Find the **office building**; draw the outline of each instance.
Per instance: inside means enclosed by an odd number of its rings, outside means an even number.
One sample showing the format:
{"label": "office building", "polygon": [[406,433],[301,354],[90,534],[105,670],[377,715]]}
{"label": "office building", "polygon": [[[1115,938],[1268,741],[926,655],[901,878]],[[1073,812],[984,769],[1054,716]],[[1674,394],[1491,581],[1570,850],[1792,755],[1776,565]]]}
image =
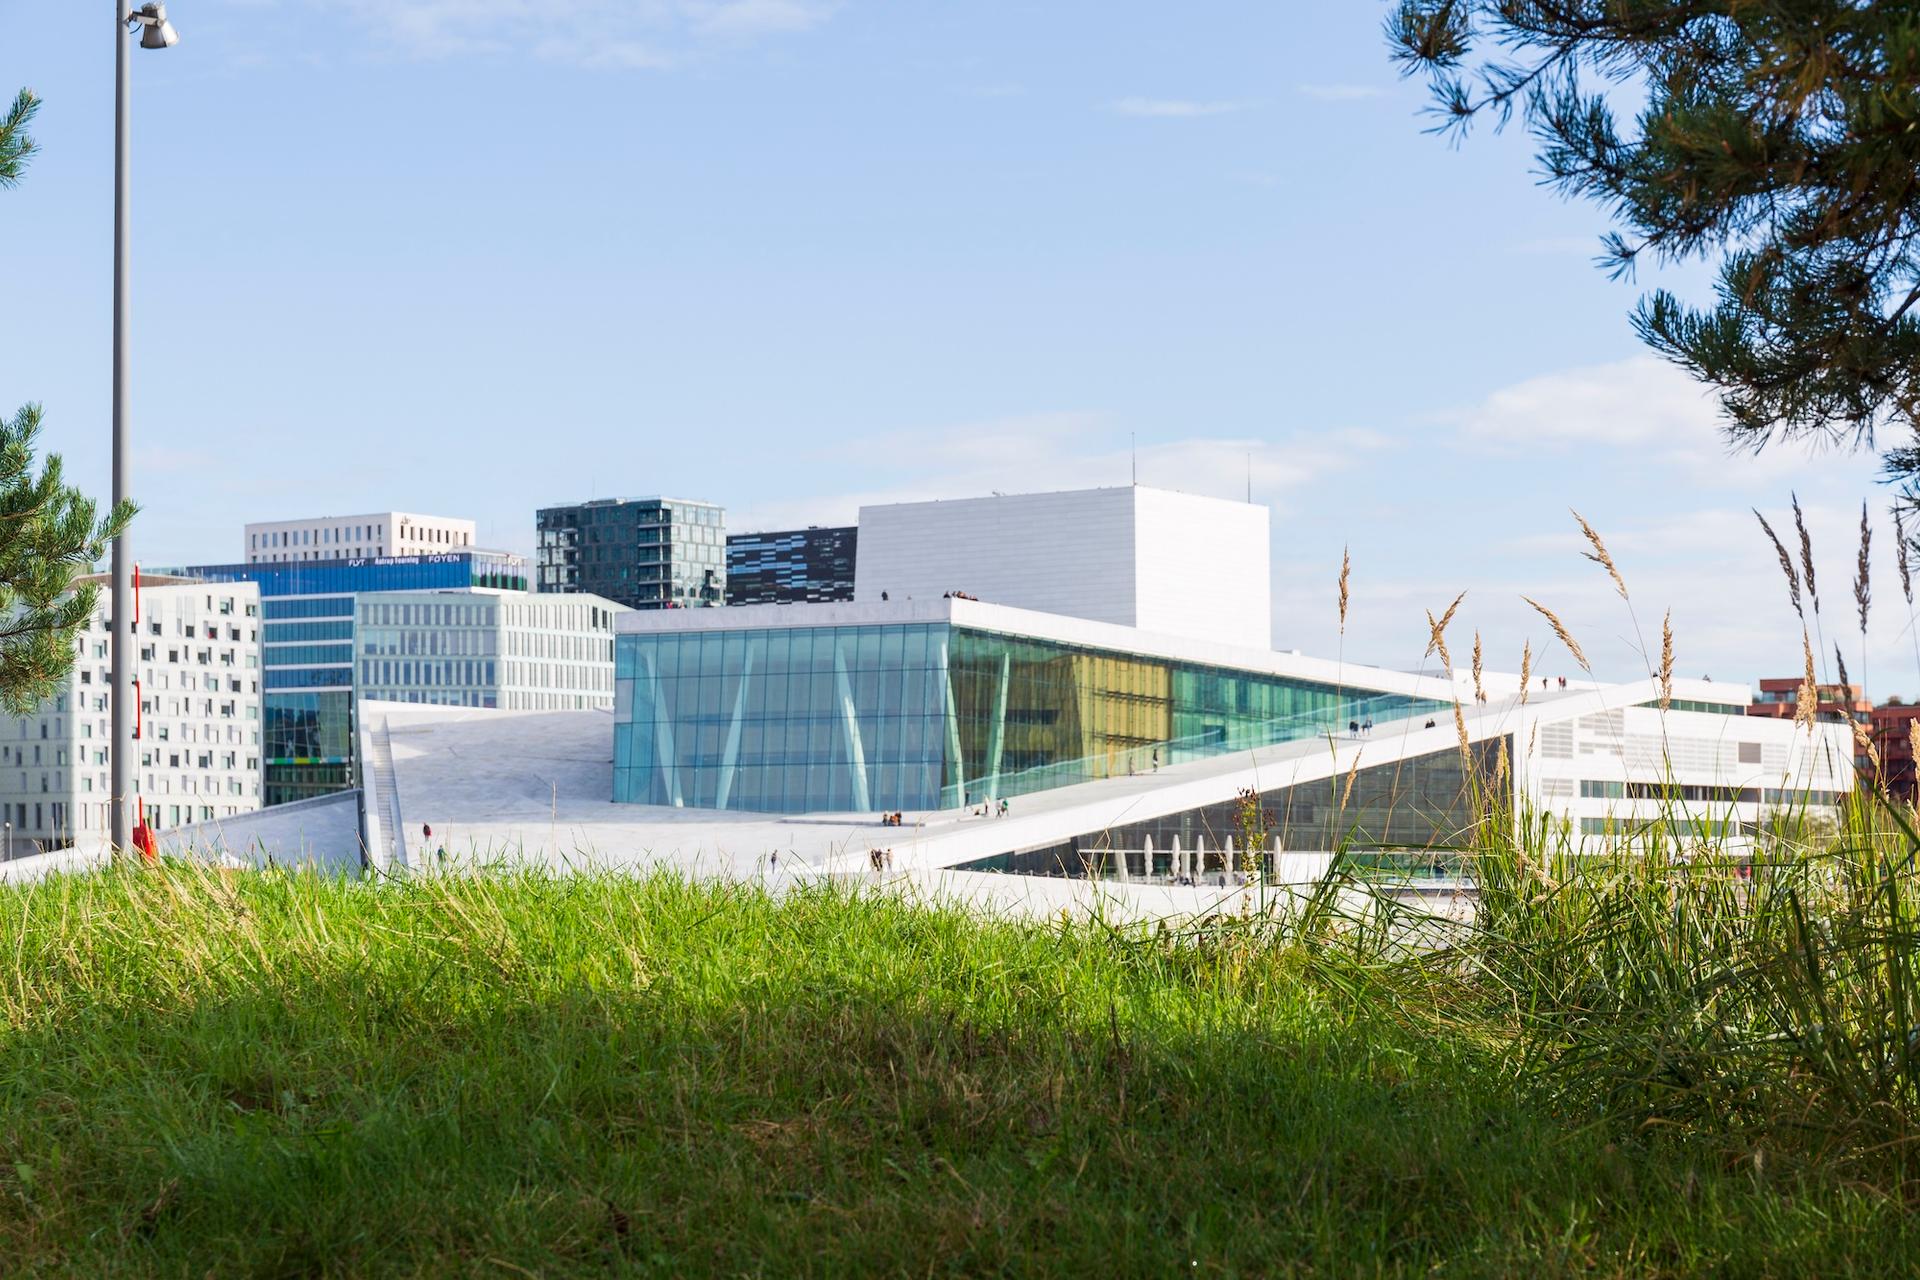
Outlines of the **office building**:
{"label": "office building", "polygon": [[432,555],[196,566],[177,571],[210,581],[257,583],[262,617],[262,666],[266,803],[279,804],[345,790],[355,786],[354,652],[355,600],[364,593],[423,590],[484,592],[525,591],[529,585],[525,558],[507,553],[472,550]]}
{"label": "office building", "polygon": [[613,621],[624,607],[591,595],[542,596],[525,593],[439,592],[383,592],[359,597],[357,639],[359,696],[376,701],[522,710],[609,708],[613,701]]}
{"label": "office building", "polygon": [[[149,825],[160,831],[192,823],[224,819],[260,808],[263,798],[259,593],[250,583],[213,583],[143,574],[138,595],[136,683],[140,704],[134,784]],[[73,845],[105,846],[111,834],[111,658],[104,589],[94,614],[77,637],[75,664],[55,693],[28,716],[0,713],[0,835],[12,856]]]}
{"label": "office building", "polygon": [[474,541],[474,521],[401,512],[382,512],[369,514],[250,523],[245,526],[244,563],[291,563],[338,559],[351,559],[441,554],[471,549]]}
{"label": "office building", "polygon": [[859,551],[854,599],[861,603],[937,599],[949,593],[1016,608],[1107,622],[1165,635],[1188,636],[1265,650],[1271,639],[1270,532],[1267,507],[1132,485],[1128,487],[861,507],[859,515]]}
{"label": "office building", "polygon": [[837,602],[853,600],[858,529],[854,527],[808,527],[804,529],[727,536],[726,604],[733,605]]}
{"label": "office building", "polygon": [[538,590],[542,593],[583,593],[597,595],[634,609],[686,608],[722,605],[726,597],[726,556],[723,508],[713,504],[666,498],[605,499],[543,508],[537,512]]}

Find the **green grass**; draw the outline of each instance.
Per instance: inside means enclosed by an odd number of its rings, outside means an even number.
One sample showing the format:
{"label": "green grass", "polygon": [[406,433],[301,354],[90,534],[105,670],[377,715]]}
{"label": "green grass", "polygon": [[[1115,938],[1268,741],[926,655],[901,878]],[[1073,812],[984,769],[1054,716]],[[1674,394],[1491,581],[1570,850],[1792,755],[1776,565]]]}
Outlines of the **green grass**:
{"label": "green grass", "polygon": [[128,871],[0,891],[0,1274],[15,1275],[1449,1275],[1912,1275],[1920,1249],[1903,1188],[1804,1160],[1754,1161],[1743,1144],[1630,1124],[1541,1085],[1515,1053],[1510,1020],[1409,1010],[1391,972],[1354,957],[1251,935],[1119,938],[1096,925],[1021,928],[817,888],[776,902],[753,891],[660,878],[481,876],[372,887],[295,876]]}

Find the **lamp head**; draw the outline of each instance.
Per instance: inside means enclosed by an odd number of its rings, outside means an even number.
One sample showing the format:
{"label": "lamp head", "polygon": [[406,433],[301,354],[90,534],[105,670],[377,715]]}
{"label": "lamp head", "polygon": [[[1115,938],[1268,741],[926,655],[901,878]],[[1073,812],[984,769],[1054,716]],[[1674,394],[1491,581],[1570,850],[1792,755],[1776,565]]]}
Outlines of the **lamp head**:
{"label": "lamp head", "polygon": [[167,18],[165,4],[157,3],[146,3],[133,13],[132,20],[140,24],[142,28],[140,42],[142,49],[160,49],[170,47],[178,43],[179,35]]}

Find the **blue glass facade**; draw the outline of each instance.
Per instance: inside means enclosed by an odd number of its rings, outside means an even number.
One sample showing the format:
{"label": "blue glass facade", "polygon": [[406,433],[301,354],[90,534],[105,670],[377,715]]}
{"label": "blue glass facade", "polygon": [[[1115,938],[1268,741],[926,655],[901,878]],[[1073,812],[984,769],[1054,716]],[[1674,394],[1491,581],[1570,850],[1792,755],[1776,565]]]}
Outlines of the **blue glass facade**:
{"label": "blue glass facade", "polygon": [[505,553],[470,551],[409,556],[198,566],[167,570],[211,581],[257,583],[261,592],[264,800],[269,806],[355,787],[354,626],[356,596],[374,592],[486,588],[526,591],[529,583],[525,558]]}
{"label": "blue glass facade", "polygon": [[1438,702],[977,630],[943,622],[868,626],[628,633],[617,637],[614,799],[625,802],[772,812],[849,811],[950,808],[1305,737],[1354,719],[1385,719],[1438,712]]}

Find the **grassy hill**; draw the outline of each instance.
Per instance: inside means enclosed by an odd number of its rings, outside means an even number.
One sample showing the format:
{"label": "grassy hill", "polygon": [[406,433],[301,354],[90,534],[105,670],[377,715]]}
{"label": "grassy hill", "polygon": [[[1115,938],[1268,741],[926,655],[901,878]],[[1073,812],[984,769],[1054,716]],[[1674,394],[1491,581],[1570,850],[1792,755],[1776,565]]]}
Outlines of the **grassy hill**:
{"label": "grassy hill", "polygon": [[1387,963],[1254,930],[1119,935],[1096,924],[1004,925],[820,887],[775,900],[747,888],[606,877],[477,876],[372,886],[295,875],[126,870],[0,891],[0,1271],[10,1275],[1449,1275],[1912,1275],[1917,1244],[1902,1177],[1677,1128],[1632,1124],[1529,1071],[1511,1020],[1463,1003],[1441,1015]]}

